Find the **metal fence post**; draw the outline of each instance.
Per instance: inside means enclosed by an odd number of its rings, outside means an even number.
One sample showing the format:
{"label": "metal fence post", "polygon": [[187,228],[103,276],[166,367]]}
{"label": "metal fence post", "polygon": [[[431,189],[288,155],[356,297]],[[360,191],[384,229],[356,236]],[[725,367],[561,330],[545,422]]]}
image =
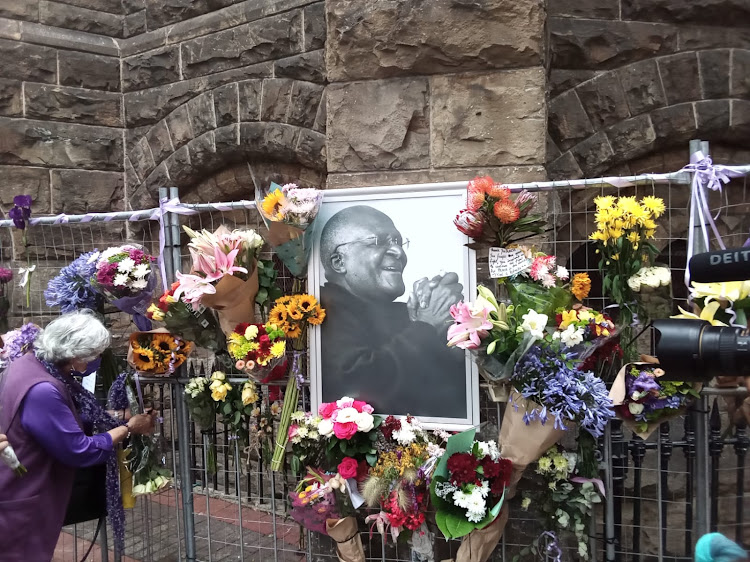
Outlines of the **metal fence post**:
{"label": "metal fence post", "polygon": [[[180,382],[175,381],[173,398],[177,423],[179,450],[179,458],[180,484],[184,524],[185,556],[186,562],[194,562],[196,558],[194,503],[190,461],[190,445],[189,418],[183,386]],[[165,248],[165,267],[168,279],[164,280],[165,290],[175,278],[175,273],[179,268],[181,263],[179,218],[177,214],[168,212],[161,218],[164,222]],[[159,199],[178,197],[178,188],[159,188]],[[178,378],[182,371],[184,367],[178,367]]]}

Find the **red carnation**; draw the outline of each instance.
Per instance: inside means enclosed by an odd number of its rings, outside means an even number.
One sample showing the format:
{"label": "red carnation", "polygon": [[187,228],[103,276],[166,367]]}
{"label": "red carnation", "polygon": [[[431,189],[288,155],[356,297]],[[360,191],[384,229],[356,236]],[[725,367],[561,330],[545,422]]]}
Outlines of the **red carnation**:
{"label": "red carnation", "polygon": [[447,460],[447,467],[450,474],[450,481],[456,485],[461,485],[478,482],[476,470],[479,464],[478,460],[470,453],[455,453]]}
{"label": "red carnation", "polygon": [[260,344],[263,344],[270,343],[270,339],[268,335],[267,334],[263,334],[259,336],[258,340]]}
{"label": "red carnation", "polygon": [[393,432],[401,429],[401,423],[399,419],[391,415],[389,415],[380,426],[381,432],[386,439],[388,440],[392,439]]}

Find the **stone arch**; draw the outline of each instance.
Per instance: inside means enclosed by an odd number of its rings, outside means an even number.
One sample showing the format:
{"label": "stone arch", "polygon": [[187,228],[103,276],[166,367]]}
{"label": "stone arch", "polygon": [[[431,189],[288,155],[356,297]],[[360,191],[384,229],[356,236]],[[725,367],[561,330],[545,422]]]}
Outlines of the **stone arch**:
{"label": "stone arch", "polygon": [[295,165],[326,174],[324,85],[299,80],[267,78],[247,80],[226,84],[199,94],[176,108],[146,130],[126,153],[125,166],[129,203],[133,209],[151,207],[157,199],[157,187],[167,185],[190,189],[204,178],[240,162],[275,162]]}
{"label": "stone arch", "polygon": [[549,122],[548,175],[554,179],[595,177],[635,159],[687,143],[692,137],[735,145],[750,140],[750,81],[747,77],[750,66],[750,49],[709,49],[653,58],[603,72],[555,97],[549,104]]}

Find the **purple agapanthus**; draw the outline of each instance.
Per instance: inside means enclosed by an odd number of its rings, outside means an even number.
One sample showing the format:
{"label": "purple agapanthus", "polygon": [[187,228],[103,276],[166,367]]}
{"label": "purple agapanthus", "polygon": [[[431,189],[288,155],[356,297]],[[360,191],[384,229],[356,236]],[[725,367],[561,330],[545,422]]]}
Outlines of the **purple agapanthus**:
{"label": "purple agapanthus", "polygon": [[6,284],[11,281],[13,277],[13,273],[12,269],[0,267],[0,284]]}
{"label": "purple agapanthus", "polygon": [[96,250],[82,254],[69,265],[62,268],[59,274],[48,283],[48,287],[44,292],[47,306],[54,307],[60,306],[61,312],[65,313],[86,308],[94,310],[98,309],[103,302],[103,298],[94,288],[91,283],[91,279],[96,271],[96,258],[99,252]]}
{"label": "purple agapanthus", "polygon": [[23,230],[26,228],[26,224],[31,216],[32,197],[29,195],[19,195],[14,197],[14,207],[10,209],[8,215],[13,220],[15,227]]}
{"label": "purple agapanthus", "polygon": [[19,358],[33,349],[34,342],[42,330],[36,325],[32,323],[27,323],[17,329],[7,333],[3,338],[4,344],[2,351],[2,358],[7,362],[11,362]]}
{"label": "purple agapanthus", "polygon": [[532,347],[516,365],[511,382],[516,389],[524,398],[540,405],[542,409],[530,409],[524,415],[524,420],[527,425],[538,419],[543,425],[552,417],[555,429],[565,429],[565,423],[573,423],[579,425],[593,436],[598,437],[602,435],[609,420],[614,417],[614,411],[605,383],[589,371],[579,371],[577,360],[569,354],[562,353],[558,342],[550,343],[543,342]]}

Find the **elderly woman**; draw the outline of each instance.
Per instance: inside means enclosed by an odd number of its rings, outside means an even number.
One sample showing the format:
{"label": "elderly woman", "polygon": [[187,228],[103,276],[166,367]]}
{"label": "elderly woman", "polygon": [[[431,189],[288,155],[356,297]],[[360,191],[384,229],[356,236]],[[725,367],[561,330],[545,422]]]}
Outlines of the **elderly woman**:
{"label": "elderly woman", "polygon": [[[64,315],[51,322],[35,342],[35,353],[29,353],[11,363],[6,372],[0,399],[0,425],[28,472],[23,478],[17,478],[10,469],[0,464],[0,558],[5,562],[51,561],[63,523],[72,488],[76,468],[107,463],[108,478],[115,477],[117,469],[114,446],[133,434],[147,434],[153,429],[153,417],[146,414],[132,416],[126,423],[110,416],[98,403],[93,395],[82,387],[73,377],[87,371],[88,366],[95,363],[110,343],[109,332],[96,317],[85,310]],[[107,497],[107,504],[109,513],[121,506],[118,498]],[[106,431],[89,437],[83,429],[89,427]]]}

